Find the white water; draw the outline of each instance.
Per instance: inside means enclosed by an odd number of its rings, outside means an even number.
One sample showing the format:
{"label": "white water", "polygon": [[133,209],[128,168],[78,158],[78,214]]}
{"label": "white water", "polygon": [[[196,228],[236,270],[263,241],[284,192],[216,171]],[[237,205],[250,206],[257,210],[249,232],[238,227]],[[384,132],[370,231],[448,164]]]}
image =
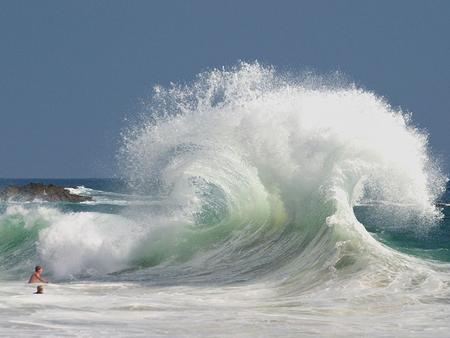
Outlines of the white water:
{"label": "white water", "polygon": [[[98,212],[60,212],[46,206],[31,210],[10,206],[2,217],[9,222],[15,214],[24,219],[26,231],[44,222],[37,234],[35,254],[58,284],[48,286],[46,296],[31,295],[30,289],[15,281],[2,283],[0,298],[4,304],[0,322],[7,336],[18,330],[23,335],[59,336],[63,335],[228,336],[412,336],[445,336],[448,331],[450,283],[449,265],[432,263],[396,252],[376,241],[355,218],[352,206],[367,203],[404,206],[396,213],[388,212],[394,225],[397,218],[419,220],[425,231],[440,215],[432,203],[443,190],[445,179],[427,152],[427,135],[415,128],[408,117],[371,92],[316,77],[293,77],[256,64],[241,64],[233,69],[203,73],[190,85],[156,89],[140,121],[125,131],[120,156],[123,172],[137,193],[145,194],[148,204],[132,203],[120,214],[106,214]],[[18,251],[20,258],[13,275],[18,276],[36,260],[28,250]],[[116,199],[103,193],[101,203]],[[81,193],[94,194],[92,190],[78,188]]]}

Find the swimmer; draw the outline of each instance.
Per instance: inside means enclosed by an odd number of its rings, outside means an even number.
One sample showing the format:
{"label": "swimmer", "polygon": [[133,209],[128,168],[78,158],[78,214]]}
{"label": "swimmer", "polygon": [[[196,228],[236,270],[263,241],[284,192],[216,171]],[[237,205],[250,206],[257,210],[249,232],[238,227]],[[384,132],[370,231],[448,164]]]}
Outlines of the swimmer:
{"label": "swimmer", "polygon": [[43,294],[44,292],[44,287],[42,285],[38,285],[40,286],[37,286],[37,289],[35,293],[33,294]]}
{"label": "swimmer", "polygon": [[48,283],[48,280],[45,279],[41,277],[41,273],[43,272],[43,268],[40,266],[36,266],[35,268],[35,272],[31,275],[28,283]]}

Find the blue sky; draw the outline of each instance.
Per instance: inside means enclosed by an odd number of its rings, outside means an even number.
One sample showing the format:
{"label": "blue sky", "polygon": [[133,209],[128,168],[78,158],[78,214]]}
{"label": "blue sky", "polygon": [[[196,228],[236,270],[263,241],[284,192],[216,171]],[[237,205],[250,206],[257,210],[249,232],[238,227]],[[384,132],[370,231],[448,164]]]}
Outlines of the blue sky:
{"label": "blue sky", "polygon": [[343,72],[361,86],[386,97],[390,103],[412,112],[415,124],[429,131],[432,151],[443,158],[448,173],[450,158],[449,140],[450,114],[450,1],[345,1],[141,1],[5,1],[0,1],[0,177],[103,177],[114,175],[114,157],[124,117],[138,111],[139,98],[148,95],[153,85],[192,79],[196,74],[209,68],[233,65],[239,60],[260,62],[295,71],[313,70],[319,73]]}

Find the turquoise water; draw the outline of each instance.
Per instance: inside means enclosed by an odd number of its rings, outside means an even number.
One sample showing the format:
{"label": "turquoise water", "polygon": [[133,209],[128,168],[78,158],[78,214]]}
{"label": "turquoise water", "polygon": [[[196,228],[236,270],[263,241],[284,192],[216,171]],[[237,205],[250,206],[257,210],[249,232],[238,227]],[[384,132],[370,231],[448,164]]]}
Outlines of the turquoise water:
{"label": "turquoise water", "polygon": [[[439,261],[450,262],[450,205],[440,207],[442,213],[442,217],[431,224],[422,224],[420,219],[411,219],[403,220],[374,217],[374,207],[359,206],[355,207],[355,214],[368,231],[379,241],[397,250],[422,258],[431,259]],[[447,184],[447,190],[439,200],[445,204],[449,204],[450,198],[450,186]]]}
{"label": "turquoise water", "polygon": [[[419,219],[400,220],[394,217],[388,218],[393,211],[391,206],[388,212],[381,216],[380,206],[356,205],[354,209],[355,214],[358,219],[372,236],[382,243],[396,250],[422,258],[446,262],[450,262],[450,206],[441,206],[442,216],[431,224],[421,224]],[[129,184],[119,179],[31,179],[0,179],[0,188],[10,185],[19,185],[31,182],[41,182],[47,184],[54,184],[69,187],[85,187],[92,190],[87,194],[101,197],[97,203],[89,204],[67,203],[42,203],[38,202],[25,205],[27,209],[35,209],[43,206],[50,207],[65,213],[81,213],[92,212],[119,215],[133,203],[138,204],[134,207],[139,209],[139,201],[152,202],[147,196],[131,195]],[[44,219],[37,219],[31,232],[23,231],[17,235],[12,228],[22,228],[25,224],[24,219],[17,214],[8,220],[9,227],[4,219],[2,220],[0,252],[10,254],[0,256],[1,261],[3,266],[13,265],[17,263],[15,259],[11,259],[12,251],[22,247],[30,251],[29,256],[36,248],[32,242],[36,239],[39,231],[49,225]],[[220,216],[216,211],[202,215],[204,222],[217,223]],[[439,200],[445,204],[450,204],[450,183],[446,191]],[[4,212],[9,205],[4,203],[0,205],[0,212]],[[150,208],[158,208],[154,205]]]}

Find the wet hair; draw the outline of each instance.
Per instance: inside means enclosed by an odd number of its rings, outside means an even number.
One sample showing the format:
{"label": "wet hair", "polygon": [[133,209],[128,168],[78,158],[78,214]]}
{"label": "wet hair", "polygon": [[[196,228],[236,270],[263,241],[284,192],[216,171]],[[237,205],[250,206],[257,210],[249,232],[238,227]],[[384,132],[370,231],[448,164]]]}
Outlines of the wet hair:
{"label": "wet hair", "polygon": [[35,267],[35,272],[37,272],[42,269],[42,267],[38,265]]}
{"label": "wet hair", "polygon": [[40,286],[37,286],[37,290],[36,293],[38,294],[42,294],[44,290],[44,287],[42,285],[38,285]]}

